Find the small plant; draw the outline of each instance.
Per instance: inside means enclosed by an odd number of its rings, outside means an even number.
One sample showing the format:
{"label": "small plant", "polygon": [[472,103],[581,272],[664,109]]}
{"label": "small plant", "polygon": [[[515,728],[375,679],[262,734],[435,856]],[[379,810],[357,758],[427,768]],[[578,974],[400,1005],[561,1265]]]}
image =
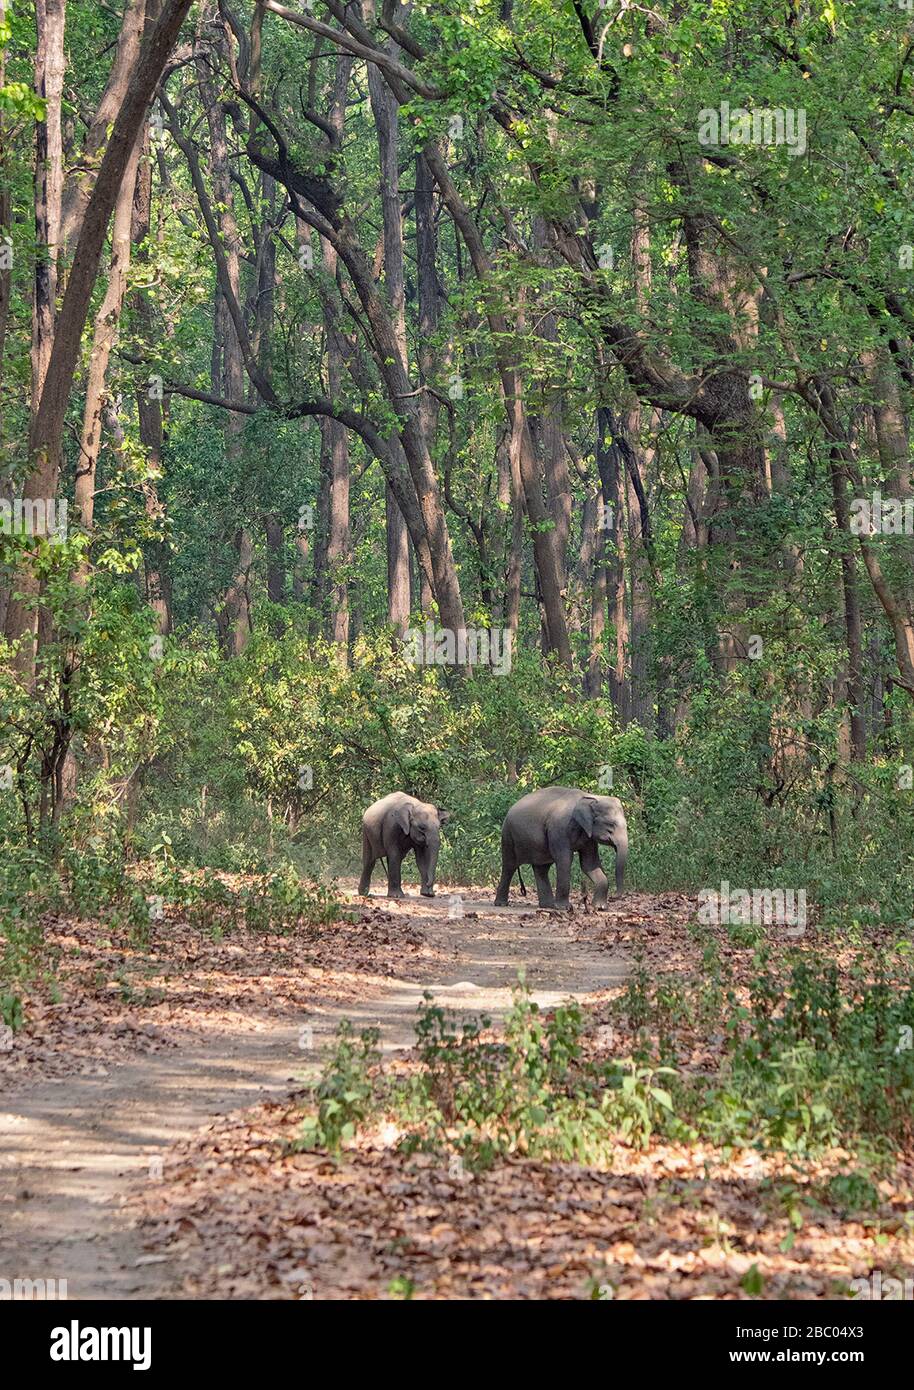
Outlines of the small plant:
{"label": "small plant", "polygon": [[24,1026],[24,1013],[21,999],[18,995],[8,992],[0,995],[0,1021],[15,1034]]}
{"label": "small plant", "polygon": [[872,1212],[878,1208],[880,1201],[878,1190],[866,1175],[858,1171],[833,1175],[826,1185],[825,1198],[830,1206],[845,1215],[861,1212]]}
{"label": "small plant", "polygon": [[388,1293],[391,1299],[397,1301],[411,1301],[416,1293],[416,1286],[413,1280],[405,1276],[397,1276],[388,1283]]}
{"label": "small plant", "polygon": [[673,1114],[673,1098],[668,1090],[655,1084],[655,1078],[662,1076],[675,1076],[675,1069],[666,1066],[652,1067],[639,1065],[631,1058],[615,1064],[610,1086],[604,1094],[601,1109],[611,1129],[635,1147],[646,1148],[654,1132],[662,1127],[664,1114]]}
{"label": "small plant", "polygon": [[241,895],[246,925],[255,929],[267,931],[288,932],[303,926],[327,925],[340,919],[341,906],[333,890],[319,883],[302,883],[293,865],[287,865],[284,869],[265,876]]}
{"label": "small plant", "polygon": [[739,948],[755,948],[763,938],[763,930],[760,925],[752,923],[729,923],[727,927],[727,934],[729,942]]}
{"label": "small plant", "polygon": [[626,1020],[630,1029],[636,1031],[648,1022],[651,1014],[651,984],[650,977],[640,953],[636,952],[634,965],[618,1006],[619,1012]]}
{"label": "small plant", "polygon": [[379,1032],[377,1028],[368,1028],[356,1038],[348,1021],[344,1021],[338,1030],[334,1050],[312,1092],[317,1105],[316,1113],[306,1116],[295,1148],[302,1150],[323,1149],[338,1155],[343,1145],[351,1141],[359,1127],[375,1110],[375,1087],[372,1072],[381,1063],[378,1048]]}

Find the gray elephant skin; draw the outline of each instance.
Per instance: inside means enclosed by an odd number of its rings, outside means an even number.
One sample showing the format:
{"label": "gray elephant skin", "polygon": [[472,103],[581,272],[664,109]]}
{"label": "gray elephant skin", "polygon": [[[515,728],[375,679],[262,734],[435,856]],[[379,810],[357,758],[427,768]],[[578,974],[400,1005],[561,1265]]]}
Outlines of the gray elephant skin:
{"label": "gray elephant skin", "polygon": [[435,877],[440,846],[440,829],[450,817],[449,812],[401,792],[394,792],[376,802],[365,811],[362,818],[362,872],[358,891],[361,896],[368,896],[373,868],[379,858],[386,858],[388,877],[388,898],[402,898],[401,869],[403,860],[410,852],[414,852],[420,875],[422,896],[433,898]]}
{"label": "gray elephant skin", "polygon": [[[619,798],[595,795],[576,788],[548,787],[523,796],[509,811],[502,826],[502,872],[495,900],[496,905],[507,905],[511,878],[521,865],[532,865],[537,887],[539,907],[569,907],[571,865],[574,853],[578,854],[582,871],[588,876],[594,888],[594,908],[605,908],[608,892],[608,880],[600,864],[599,845],[609,845],[615,849],[615,880],[617,892],[622,892],[628,849],[628,833],[625,815]],[[556,890],[553,896],[548,869],[554,864],[556,868]]]}

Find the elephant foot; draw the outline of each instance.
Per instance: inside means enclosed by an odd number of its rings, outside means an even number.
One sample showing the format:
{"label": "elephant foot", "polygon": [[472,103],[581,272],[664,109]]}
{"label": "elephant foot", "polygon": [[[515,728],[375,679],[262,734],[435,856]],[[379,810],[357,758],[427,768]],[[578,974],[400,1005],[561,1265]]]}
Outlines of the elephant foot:
{"label": "elephant foot", "polygon": [[367,897],[370,896],[370,886],[360,884],[358,888],[357,892],[359,896]]}
{"label": "elephant foot", "polygon": [[406,896],[402,890],[394,891],[389,890],[387,894],[388,899],[399,900],[405,900]]}
{"label": "elephant foot", "polygon": [[598,912],[607,910],[607,900],[603,898],[601,899],[595,899],[593,903],[593,910]]}
{"label": "elephant foot", "polygon": [[560,899],[562,900],[557,900],[551,905],[556,909],[562,911],[571,911],[571,905],[569,899]]}
{"label": "elephant foot", "polygon": [[508,906],[508,899],[507,895],[504,896],[496,896],[494,900],[494,906]]}
{"label": "elephant foot", "polygon": [[424,889],[420,891],[422,897],[433,898],[437,895],[433,889],[427,890]]}

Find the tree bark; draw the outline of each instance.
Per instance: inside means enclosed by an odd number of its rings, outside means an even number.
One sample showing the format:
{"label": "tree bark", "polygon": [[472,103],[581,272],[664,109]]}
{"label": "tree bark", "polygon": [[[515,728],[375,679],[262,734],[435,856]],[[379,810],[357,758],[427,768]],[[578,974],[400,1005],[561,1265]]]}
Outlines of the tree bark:
{"label": "tree bark", "polygon": [[[368,68],[368,87],[377,136],[383,233],[384,288],[388,303],[403,371],[408,371],[402,217],[399,177],[399,128],[397,104],[377,66],[370,64]],[[388,622],[401,637],[407,626],[411,607],[409,546],[407,527],[388,483],[385,488],[385,510],[387,533]]]}
{"label": "tree bark", "polygon": [[564,589],[554,528],[545,504],[538,463],[525,410],[520,374],[508,345],[507,323],[501,310],[496,305],[492,285],[492,266],[477,226],[459,195],[436,145],[431,141],[425,145],[424,153],[446,205],[466,245],[486,299],[487,313],[500,374],[502,394],[517,454],[525,504],[533,536],[534,557],[541,590],[549,650],[555,652],[560,662],[571,669],[572,657],[564,609]]}
{"label": "tree bark", "polygon": [[837,530],[841,546],[840,560],[842,583],[846,642],[848,655],[846,689],[849,708],[850,754],[853,761],[864,761],[866,756],[866,738],[863,714],[863,666],[860,609],[846,489],[846,477],[837,449],[833,446],[830,451],[830,476]]}
{"label": "tree bark", "polygon": [[[151,526],[157,530],[163,526],[164,512],[159,496],[158,483],[163,465],[164,430],[164,395],[150,381],[137,381],[136,396],[140,441],[146,457],[146,476],[143,487],[145,512]],[[158,633],[165,636],[172,631],[172,592],[168,543],[163,539],[145,539],[143,546],[146,600],[154,614]],[[141,265],[148,261],[147,240],[151,231],[152,169],[149,131],[147,126],[137,172],[132,227],[133,255]],[[131,293],[131,308],[142,331],[144,343],[151,346],[155,337],[155,318],[149,297],[144,289],[138,287]],[[147,25],[150,21],[149,9],[154,0],[149,0],[147,7]]]}
{"label": "tree bark", "polygon": [[131,256],[131,234],[139,153],[137,148],[127,166],[115,208],[112,232],[110,268],[107,288],[96,318],[89,362],[80,450],[75,479],[75,502],[81,526],[90,535],[93,529],[96,476],[100,449],[106,380],[110,356],[118,337]]}
{"label": "tree bark", "polygon": [[78,234],[89,199],[109,130],[117,115],[126,95],[140,52],[144,26],[149,30],[160,5],[160,0],[128,0],[124,12],[113,63],[106,86],[91,122],[81,153],[78,167],[67,181],[63,195],[61,222],[61,244],[66,251]]}
{"label": "tree bark", "polygon": [[148,107],[192,0],[163,0],[161,17],[145,43],[111,133],[95,184],[88,200],[59,317],[41,401],[30,444],[32,455],[41,460],[58,476],[61,442],[66,406],[78,359],[82,329],[86,320],[108,226],[120,185]]}
{"label": "tree bark", "polygon": [[[63,188],[62,99],[65,64],[65,0],[36,0],[35,90],[38,97],[46,103],[44,117],[36,122],[34,172],[35,261],[31,327],[30,443],[33,439],[54,345],[56,321],[61,205]],[[32,678],[39,624],[39,581],[33,569],[26,564],[18,571],[6,604],[6,635],[9,640],[24,639],[13,665],[27,680]],[[42,499],[46,509],[56,498],[60,465],[45,454],[38,458],[23,487],[23,497],[29,500]]]}
{"label": "tree bark", "polygon": [[631,709],[631,688],[628,673],[629,647],[629,629],[626,596],[625,562],[626,554],[623,496],[623,464],[619,447],[616,442],[613,415],[606,406],[597,408],[596,431],[596,456],[604,505],[604,545],[606,584],[610,617],[614,632],[613,660],[609,670],[611,697],[623,729],[629,723]]}
{"label": "tree bark", "polygon": [[[38,409],[34,412],[29,442],[32,469],[23,492],[26,498],[56,497],[62,454],[62,443],[67,405],[79,356],[83,328],[86,322],[110,218],[124,174],[148,108],[192,0],[164,0],[160,18],[144,45],[116,119],[81,224],[72,265],[59,315]],[[7,614],[7,637],[18,638],[31,627],[27,600],[11,599]],[[35,579],[26,573],[18,588],[38,592]]]}
{"label": "tree bark", "polygon": [[[4,113],[0,110],[0,254],[2,258],[0,265],[0,390],[2,390],[4,356],[11,302],[12,280],[12,202],[8,156],[8,132]],[[0,414],[0,500],[9,502],[13,500],[12,480],[7,471],[2,411]],[[0,633],[4,633],[10,588],[0,577]],[[0,53],[0,88],[6,83],[6,55],[3,49]],[[0,24],[5,24],[7,16],[7,0],[0,0]]]}
{"label": "tree bark", "polygon": [[[210,167],[214,201],[218,212],[218,234],[223,253],[226,281],[223,291],[226,305],[242,306],[240,240],[235,214],[225,114],[217,96],[210,67],[202,56],[197,62],[198,79],[210,137]],[[247,524],[243,522],[235,529],[232,543],[235,556],[235,573],[223,600],[222,636],[227,654],[240,655],[246,647],[251,631],[251,599],[249,589],[253,556],[253,544]],[[244,397],[246,377],[240,327],[234,315],[228,314],[224,329],[221,376],[223,393],[229,401],[240,401]],[[225,441],[226,457],[233,480],[239,476],[243,449],[244,417],[229,410],[225,417]]]}

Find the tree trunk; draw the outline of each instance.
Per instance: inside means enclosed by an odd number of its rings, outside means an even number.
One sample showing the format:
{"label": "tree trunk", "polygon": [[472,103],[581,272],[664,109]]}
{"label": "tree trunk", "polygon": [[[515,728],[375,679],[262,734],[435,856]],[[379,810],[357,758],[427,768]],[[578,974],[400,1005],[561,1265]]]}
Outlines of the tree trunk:
{"label": "tree trunk", "polygon": [[[161,529],[164,521],[164,509],[159,499],[158,482],[163,464],[164,426],[164,399],[157,382],[137,381],[136,395],[140,441],[146,457],[147,474],[143,487],[146,516],[155,530]],[[172,592],[170,572],[170,556],[167,541],[163,539],[146,539],[143,544],[146,601],[154,614],[158,633],[165,636],[172,631]],[[147,127],[137,172],[132,227],[133,255],[141,265],[148,261],[147,240],[151,227],[152,175],[150,139]],[[149,295],[138,286],[131,294],[131,308],[142,331],[144,343],[151,347],[155,338],[155,318]],[[149,5],[147,5],[147,25],[149,21]]]}
{"label": "tree trunk", "polygon": [[[641,409],[639,404],[626,414],[623,430],[630,449],[626,459],[627,554],[629,569],[630,603],[630,642],[631,662],[630,685],[630,718],[646,729],[653,727],[653,704],[650,680],[651,654],[650,650],[652,597],[649,580],[648,538],[645,534],[646,517],[644,513],[647,474],[655,452],[653,446],[641,448]],[[656,429],[657,413],[651,412],[651,430]]]}
{"label": "tree trunk", "polygon": [[[566,588],[568,571],[567,552],[571,528],[572,488],[565,446],[562,391],[548,384],[544,387],[542,412],[538,420],[548,505],[554,528],[554,543],[562,588]],[[551,310],[539,315],[537,335],[547,346],[546,355],[549,362],[548,347],[558,342],[556,315]],[[547,226],[542,217],[534,220],[533,246],[543,256],[548,245]]]}
{"label": "tree trunk", "polygon": [[96,476],[100,448],[106,379],[110,356],[118,336],[131,256],[131,234],[139,152],[137,148],[127,166],[114,212],[108,285],[96,318],[89,362],[80,451],[75,480],[75,502],[81,526],[90,535],[93,529]]}
{"label": "tree trunk", "polygon": [[[217,95],[210,66],[203,57],[198,57],[197,68],[201,98],[206,114],[210,138],[210,166],[214,201],[218,210],[219,233],[227,279],[224,293],[226,304],[241,305],[240,240],[235,216],[225,115]],[[252,539],[247,526],[243,524],[234,531],[235,573],[223,600],[222,637],[226,654],[239,655],[246,647],[251,632],[251,604],[249,588],[253,556]],[[243,401],[245,393],[246,370],[239,328],[232,313],[225,320],[222,360],[222,394],[230,401]],[[239,476],[243,447],[244,416],[229,410],[225,417],[225,450],[231,478]]]}
{"label": "tree trunk", "polygon": [[[606,531],[603,525],[595,524],[590,595],[588,662],[585,678],[585,692],[588,698],[596,699],[602,694],[607,595],[607,570],[604,556],[606,541]],[[601,487],[595,497],[598,524],[605,516],[605,503]]]}
{"label": "tree trunk", "polygon": [[[62,99],[65,64],[65,0],[36,0],[35,91],[45,105],[44,117],[36,122],[34,175],[35,260],[31,329],[30,441],[35,438],[36,425],[53,349],[55,336],[61,208],[63,188]],[[33,569],[27,564],[17,573],[6,607],[6,635],[9,640],[24,639],[14,665],[27,680],[33,676],[39,620],[39,580]],[[23,499],[41,499],[46,510],[56,498],[60,471],[59,457],[42,453],[36,460],[23,488]]]}
{"label": "tree trunk", "polygon": [[830,449],[830,475],[837,529],[841,546],[840,560],[842,581],[846,642],[848,657],[846,686],[849,709],[850,741],[850,756],[853,761],[864,761],[866,756],[866,738],[863,714],[863,696],[861,620],[854,556],[850,526],[845,474],[836,447]]}
{"label": "tree trunk", "polygon": [[81,152],[78,170],[67,182],[63,196],[61,222],[61,245],[68,251],[79,231],[109,132],[124,100],[139,56],[144,27],[149,30],[158,13],[161,0],[129,0],[125,6],[114,59],[104,91],[92,120]]}
{"label": "tree trunk", "polygon": [[[330,595],[328,635],[337,646],[339,663],[345,665],[348,658],[349,620],[348,584],[343,571],[349,560],[350,540],[350,481],[348,435],[346,427],[336,420],[328,420],[329,460],[328,524],[326,557]],[[327,337],[328,385],[330,399],[337,400],[341,394],[343,371],[343,345],[337,321],[337,305],[327,297],[325,305]],[[335,277],[337,260],[335,252],[329,242],[322,241],[325,270],[329,276]]]}
{"label": "tree trunk", "polygon": [[[404,373],[408,370],[408,352],[405,309],[405,284],[402,231],[402,214],[399,181],[399,125],[397,104],[378,68],[372,64],[368,66],[368,87],[377,136],[383,233],[384,288],[394,328],[398,352]],[[385,510],[387,533],[388,622],[399,635],[405,633],[411,607],[409,548],[407,528],[388,482],[385,488]]]}
{"label": "tree trunk", "polygon": [[487,313],[500,374],[502,394],[518,457],[525,504],[532,531],[534,556],[542,597],[549,651],[554,651],[561,662],[571,669],[572,657],[564,610],[564,589],[555,535],[544,500],[540,472],[524,405],[520,374],[508,343],[507,323],[496,303],[495,291],[491,285],[492,267],[477,226],[459,195],[436,145],[431,141],[426,144],[424,153],[449,211],[465,242],[486,299]]}
{"label": "tree trunk", "polygon": [[161,16],[144,46],[114,124],[96,180],[86,206],[66,290],[58,318],[53,346],[29,449],[36,462],[36,472],[45,469],[57,480],[66,407],[79,355],[82,330],[85,323],[111,215],[124,174],[150,102],[192,0],[163,0]]}
{"label": "tree trunk", "polygon": [[[7,143],[8,133],[4,113],[0,110],[0,390],[2,392],[4,355],[11,301],[12,279],[12,205]],[[0,501],[13,502],[12,479],[7,474],[5,445],[2,414],[0,414]],[[5,632],[6,616],[10,591],[9,587],[0,577],[0,634]],[[6,57],[4,48],[0,53],[0,89],[6,83]],[[6,24],[7,16],[7,0],[0,0],[0,25]]]}
{"label": "tree trunk", "polygon": [[611,697],[623,728],[628,724],[631,710],[631,688],[628,676],[629,636],[625,571],[626,545],[625,539],[622,471],[624,467],[619,447],[615,440],[612,413],[601,405],[597,410],[596,431],[596,459],[601,481],[604,506],[604,545],[606,582],[609,604],[609,614],[614,628],[614,653],[610,673]]}

